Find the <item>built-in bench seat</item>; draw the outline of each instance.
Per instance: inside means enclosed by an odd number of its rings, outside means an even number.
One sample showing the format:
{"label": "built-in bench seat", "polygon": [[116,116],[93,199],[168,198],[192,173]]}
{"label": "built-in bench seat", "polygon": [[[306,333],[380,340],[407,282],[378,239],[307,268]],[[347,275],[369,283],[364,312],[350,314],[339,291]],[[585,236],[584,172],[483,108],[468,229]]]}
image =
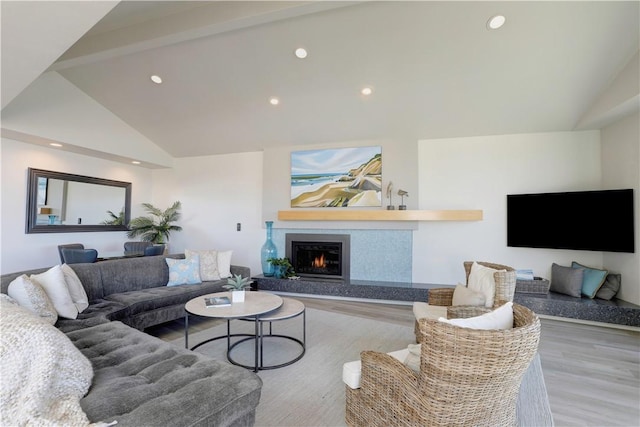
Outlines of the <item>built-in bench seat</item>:
{"label": "built-in bench seat", "polygon": [[[397,282],[369,281],[356,280],[343,281],[302,278],[294,280],[290,279],[277,279],[260,275],[253,278],[255,288],[262,290],[309,295],[408,302],[428,300],[428,289],[440,287],[454,287],[450,285]],[[529,308],[539,315],[543,315],[629,326],[640,327],[640,306],[616,299],[609,301],[600,299],[576,298],[552,292],[546,294],[515,293],[514,301]]]}

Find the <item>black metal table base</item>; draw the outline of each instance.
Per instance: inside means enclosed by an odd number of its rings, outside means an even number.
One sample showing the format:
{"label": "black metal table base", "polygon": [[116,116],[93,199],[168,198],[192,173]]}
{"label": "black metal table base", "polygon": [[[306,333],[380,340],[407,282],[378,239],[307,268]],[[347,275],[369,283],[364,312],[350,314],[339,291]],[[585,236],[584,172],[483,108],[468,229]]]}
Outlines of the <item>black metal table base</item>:
{"label": "black metal table base", "polygon": [[[301,359],[304,355],[306,351],[306,308],[292,316],[280,319],[272,320],[264,320],[248,318],[238,320],[255,321],[259,324],[259,330],[256,326],[257,335],[252,337],[249,333],[247,338],[238,341],[228,347],[227,354],[227,358],[232,364],[250,369],[253,367],[235,361],[231,355],[231,351],[237,346],[242,343],[250,340],[255,339],[259,342],[259,365],[257,362],[254,371],[275,369],[291,365]],[[264,354],[263,343],[265,338],[277,338],[286,339],[298,343],[301,347],[301,352],[294,358],[282,363],[274,365],[264,365]],[[291,336],[277,334],[273,334],[273,322],[296,318],[301,315],[303,316],[302,335],[302,340]],[[264,335],[264,323],[269,322],[269,333]],[[230,327],[227,332],[230,334]]]}
{"label": "black metal table base", "polygon": [[[289,336],[273,334],[260,336],[260,361],[258,366],[258,370],[266,370],[275,369],[291,365],[301,359],[304,355],[306,351],[306,345],[302,340]],[[265,366],[263,358],[263,342],[264,338],[280,338],[289,340],[298,343],[301,347],[301,352],[294,358],[288,361],[278,364]],[[231,355],[231,351],[237,346],[242,343],[256,338],[250,335],[248,337],[234,343],[227,351],[227,358],[230,363],[249,369],[253,369],[254,367],[240,363],[234,360]]]}
{"label": "black metal table base", "polygon": [[[291,365],[301,359],[304,355],[306,351],[306,309],[296,315],[288,318],[289,319],[303,315],[302,339],[289,336],[272,333],[272,321],[268,321],[269,325],[269,333],[265,335],[263,329],[265,322],[261,321],[259,317],[251,318],[241,318],[235,320],[252,321],[255,325],[255,330],[254,334],[242,333],[236,334],[232,334],[230,325],[231,319],[227,319],[227,334],[214,337],[203,341],[190,348],[190,350],[194,350],[205,344],[221,339],[227,338],[227,359],[231,364],[255,371],[275,369]],[[263,348],[263,343],[265,338],[275,338],[286,339],[298,343],[301,348],[300,353],[294,358],[282,363],[274,365],[264,365]],[[253,340],[254,342],[254,365],[252,366],[240,363],[233,359],[231,355],[232,350],[240,344]],[[185,348],[189,349],[188,342],[188,321],[189,313],[185,314]],[[246,337],[237,341],[232,344],[230,339],[237,337]]]}

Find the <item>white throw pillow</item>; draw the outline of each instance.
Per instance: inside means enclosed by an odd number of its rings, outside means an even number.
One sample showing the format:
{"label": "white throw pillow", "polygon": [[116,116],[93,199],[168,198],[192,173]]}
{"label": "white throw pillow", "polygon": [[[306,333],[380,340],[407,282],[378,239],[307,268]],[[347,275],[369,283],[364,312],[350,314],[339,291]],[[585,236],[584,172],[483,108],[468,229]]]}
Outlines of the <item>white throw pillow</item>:
{"label": "white throw pillow", "polygon": [[63,264],[61,267],[70,296],[79,313],[86,309],[89,306],[88,297],[84,288],[80,280],[74,270],[68,264]]}
{"label": "white throw pillow", "polygon": [[420,372],[421,352],[421,344],[409,344],[407,348],[409,352],[408,352],[407,356],[404,361],[404,364],[418,374]]}
{"label": "white throw pillow", "polygon": [[218,251],[218,256],[217,260],[218,264],[218,271],[221,279],[232,277],[232,274],[230,270],[231,265],[232,249],[227,251]]}
{"label": "white throw pillow", "polygon": [[185,249],[185,256],[187,259],[197,254],[200,258],[200,277],[202,281],[213,281],[221,279],[218,268],[218,250],[201,250],[197,251]]}
{"label": "white throw pillow", "polygon": [[417,301],[413,303],[413,312],[416,319],[426,318],[429,319],[436,320],[440,317],[447,317],[447,306],[440,306],[430,305],[424,302]]}
{"label": "white throw pillow", "polygon": [[494,304],[495,292],[495,282],[494,273],[499,271],[503,272],[507,270],[498,270],[486,267],[475,262],[472,265],[468,281],[468,288],[481,293],[485,295],[485,307],[491,308]]}
{"label": "white throw pillow", "polygon": [[31,281],[27,275],[24,274],[13,280],[9,285],[7,292],[10,297],[17,301],[19,305],[34,313],[53,326],[56,323],[58,316],[57,312],[51,301],[42,287],[37,283]]}
{"label": "white throw pillow", "polygon": [[513,302],[507,302],[507,303],[488,313],[479,316],[468,318],[447,319],[443,317],[438,319],[438,321],[465,328],[486,330],[509,329],[513,328]]}
{"label": "white throw pillow", "polygon": [[472,290],[461,284],[458,284],[455,289],[453,294],[452,305],[455,306],[485,306],[485,296],[483,293]]}
{"label": "white throw pillow", "polygon": [[31,275],[30,279],[42,286],[57,312],[59,316],[71,319],[76,319],[78,314],[78,310],[75,305],[67,287],[64,274],[60,265],[56,265],[45,272],[40,274]]}

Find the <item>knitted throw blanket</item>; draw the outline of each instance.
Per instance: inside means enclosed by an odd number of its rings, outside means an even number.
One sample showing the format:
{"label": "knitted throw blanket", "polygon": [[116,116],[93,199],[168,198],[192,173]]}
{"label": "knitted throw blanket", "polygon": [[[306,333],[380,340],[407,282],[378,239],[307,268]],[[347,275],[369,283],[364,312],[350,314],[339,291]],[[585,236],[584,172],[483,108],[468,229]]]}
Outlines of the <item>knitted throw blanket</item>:
{"label": "knitted throw blanket", "polygon": [[4,295],[0,300],[0,426],[86,426],[90,424],[79,403],[90,387],[93,374],[91,363],[72,343],[64,334],[26,309],[12,302]]}

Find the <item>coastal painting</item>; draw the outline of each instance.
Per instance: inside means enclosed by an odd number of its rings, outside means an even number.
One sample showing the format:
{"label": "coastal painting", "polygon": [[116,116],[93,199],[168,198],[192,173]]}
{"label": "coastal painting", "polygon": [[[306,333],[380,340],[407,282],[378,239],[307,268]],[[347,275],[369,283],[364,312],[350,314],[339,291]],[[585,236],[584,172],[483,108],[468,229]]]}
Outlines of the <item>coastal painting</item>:
{"label": "coastal painting", "polygon": [[380,146],[298,151],[291,153],[291,208],[352,207],[379,207],[383,204],[381,200],[382,160],[382,150]]}

